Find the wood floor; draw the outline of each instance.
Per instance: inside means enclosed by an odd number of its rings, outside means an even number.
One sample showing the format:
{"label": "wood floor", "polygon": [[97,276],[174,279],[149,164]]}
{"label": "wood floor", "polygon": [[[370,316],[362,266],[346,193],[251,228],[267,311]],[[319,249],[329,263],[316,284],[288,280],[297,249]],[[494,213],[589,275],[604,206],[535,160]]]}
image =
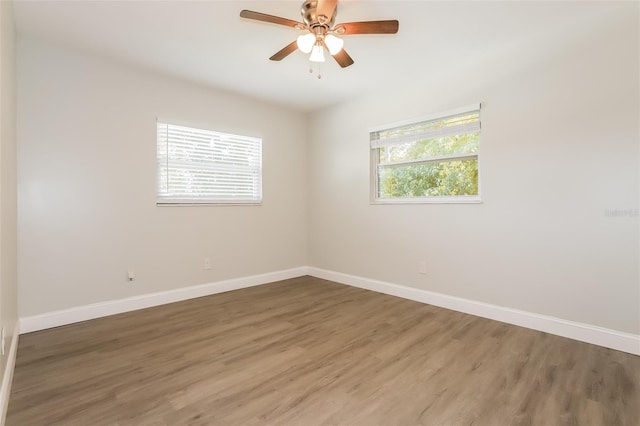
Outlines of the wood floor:
{"label": "wood floor", "polygon": [[74,425],[251,425],[274,424],[301,425],[339,424],[350,425],[640,425],[640,357],[551,335],[309,277],[298,278],[24,335],[20,340],[6,424],[26,426],[49,424]]}

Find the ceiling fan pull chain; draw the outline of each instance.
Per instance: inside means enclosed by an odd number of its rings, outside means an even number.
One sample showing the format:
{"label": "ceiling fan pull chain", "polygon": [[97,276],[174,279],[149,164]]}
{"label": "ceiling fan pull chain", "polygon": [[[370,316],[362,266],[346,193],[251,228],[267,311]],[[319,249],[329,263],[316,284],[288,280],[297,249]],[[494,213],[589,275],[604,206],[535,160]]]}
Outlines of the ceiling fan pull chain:
{"label": "ceiling fan pull chain", "polygon": [[[321,73],[321,63],[318,62],[317,65],[317,71],[318,75],[317,78],[320,79],[322,78]],[[309,73],[312,74],[313,74],[314,70],[313,69],[313,61],[309,69]]]}

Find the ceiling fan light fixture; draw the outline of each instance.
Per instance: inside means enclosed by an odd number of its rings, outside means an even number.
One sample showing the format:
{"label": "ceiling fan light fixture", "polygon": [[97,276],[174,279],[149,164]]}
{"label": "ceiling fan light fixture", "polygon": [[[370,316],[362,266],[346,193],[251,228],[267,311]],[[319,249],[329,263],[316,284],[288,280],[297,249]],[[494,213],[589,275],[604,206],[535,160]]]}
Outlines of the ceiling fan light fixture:
{"label": "ceiling fan light fixture", "polygon": [[309,59],[314,62],[325,62],[324,50],[326,49],[341,68],[345,68],[355,64],[353,60],[343,47],[344,43],[338,36],[343,36],[359,34],[394,34],[398,32],[399,24],[398,20],[384,20],[351,22],[334,25],[337,13],[339,0],[304,0],[300,9],[302,22],[267,14],[244,9],[240,13],[240,17],[247,19],[280,25],[305,32],[269,58],[273,61],[280,61],[297,50],[310,54]]}
{"label": "ceiling fan light fixture", "polygon": [[297,39],[297,45],[299,50],[306,54],[310,53],[316,41],[315,35],[311,33],[300,35]]}
{"label": "ceiling fan light fixture", "polygon": [[323,46],[319,44],[315,44],[312,49],[311,54],[309,60],[313,62],[325,62],[325,59],[323,50]]}
{"label": "ceiling fan light fixture", "polygon": [[330,34],[326,36],[324,40],[327,47],[331,55],[335,55],[341,51],[342,49],[345,41],[333,35]]}

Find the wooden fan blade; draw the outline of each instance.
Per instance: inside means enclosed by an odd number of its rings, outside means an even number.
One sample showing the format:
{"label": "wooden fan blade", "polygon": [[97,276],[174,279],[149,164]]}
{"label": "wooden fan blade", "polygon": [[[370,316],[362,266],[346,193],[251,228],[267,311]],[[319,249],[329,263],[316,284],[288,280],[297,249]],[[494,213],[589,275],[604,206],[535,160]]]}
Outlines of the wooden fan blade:
{"label": "wooden fan blade", "polygon": [[[342,49],[336,54],[331,56],[333,56],[333,57],[339,65],[343,68],[345,68],[353,64],[354,62],[353,60],[344,49]],[[323,40],[322,45],[324,46],[325,50],[329,51],[328,47],[327,46]]]}
{"label": "wooden fan blade", "polygon": [[346,68],[354,63],[354,61],[347,52],[343,49],[341,49],[337,54],[333,55],[333,57],[336,61],[342,68]]}
{"label": "wooden fan blade", "polygon": [[345,23],[339,24],[346,29],[342,34],[346,35],[359,34],[394,34],[398,32],[399,24],[398,20],[384,20],[380,21],[369,21]]}
{"label": "wooden fan blade", "polygon": [[271,57],[269,59],[273,61],[279,61],[283,59],[292,53],[297,49],[297,41],[294,41],[279,51]]}
{"label": "wooden fan blade", "polygon": [[277,24],[297,28],[295,26],[304,25],[300,23],[289,19],[248,10],[242,10],[240,14],[241,17],[249,19]]}
{"label": "wooden fan blade", "polygon": [[337,4],[337,0],[318,0],[316,8],[316,16],[319,17],[322,15],[326,16],[326,23],[329,24],[333,15],[334,15]]}

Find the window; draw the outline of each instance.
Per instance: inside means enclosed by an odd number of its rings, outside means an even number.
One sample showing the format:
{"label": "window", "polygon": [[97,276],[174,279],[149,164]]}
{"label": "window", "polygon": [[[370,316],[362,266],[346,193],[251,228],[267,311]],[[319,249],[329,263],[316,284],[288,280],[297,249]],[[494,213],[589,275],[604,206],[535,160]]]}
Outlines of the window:
{"label": "window", "polygon": [[162,123],[157,123],[157,204],[221,204],[262,203],[262,139],[235,135]]}
{"label": "window", "polygon": [[437,115],[424,120],[376,129],[370,133],[370,140],[372,164],[372,202],[479,202],[478,157],[480,129],[480,104]]}

